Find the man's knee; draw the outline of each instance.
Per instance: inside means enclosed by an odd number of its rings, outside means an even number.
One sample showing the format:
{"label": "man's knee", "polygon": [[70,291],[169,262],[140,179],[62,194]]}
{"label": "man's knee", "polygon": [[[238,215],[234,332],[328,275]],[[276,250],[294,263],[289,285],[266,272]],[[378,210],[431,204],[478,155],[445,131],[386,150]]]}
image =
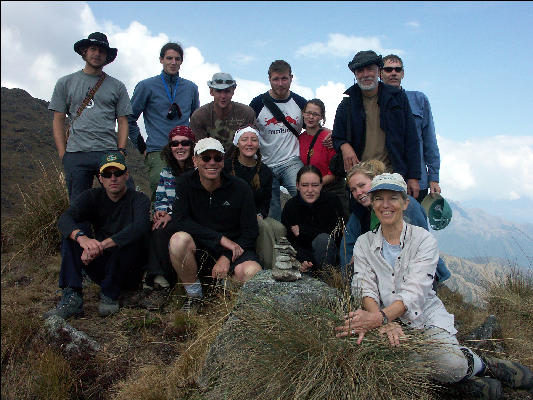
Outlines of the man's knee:
{"label": "man's knee", "polygon": [[193,239],[191,235],[186,232],[181,231],[173,234],[170,239],[169,244],[169,252],[171,256],[176,256],[183,255],[187,252],[193,253],[195,250],[195,244]]}
{"label": "man's knee", "polygon": [[255,274],[261,270],[261,266],[257,262],[253,261],[246,261],[236,266],[234,272],[234,279],[240,282],[245,282],[252,278]]}

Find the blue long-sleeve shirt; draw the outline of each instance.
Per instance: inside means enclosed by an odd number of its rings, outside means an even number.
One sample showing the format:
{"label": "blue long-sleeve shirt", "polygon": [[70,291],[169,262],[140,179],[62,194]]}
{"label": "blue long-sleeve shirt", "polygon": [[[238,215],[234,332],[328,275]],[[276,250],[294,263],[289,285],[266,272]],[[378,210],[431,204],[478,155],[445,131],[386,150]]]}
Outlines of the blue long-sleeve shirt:
{"label": "blue long-sleeve shirt", "polygon": [[421,167],[421,178],[419,182],[420,189],[427,189],[431,181],[439,182],[440,160],[440,154],[437,142],[430,103],[427,97],[424,93],[417,91],[405,91],[408,99],[415,122],[416,128],[420,143]]}
{"label": "blue long-sleeve shirt", "polygon": [[[198,88],[196,84],[177,75],[170,75],[162,71],[163,76],[170,93],[170,97],[173,98],[177,79],[178,84],[174,101],[179,106],[183,117],[170,120],[167,116],[171,103],[160,75],[155,76],[141,81],[136,85],[131,99],[132,113],[128,118],[130,139],[142,154],[144,150],[148,152],[159,151],[168,143],[168,133],[176,126],[183,125],[188,126],[191,114],[200,107]],[[141,113],[143,114],[147,137],[146,144],[140,133],[137,121]]]}

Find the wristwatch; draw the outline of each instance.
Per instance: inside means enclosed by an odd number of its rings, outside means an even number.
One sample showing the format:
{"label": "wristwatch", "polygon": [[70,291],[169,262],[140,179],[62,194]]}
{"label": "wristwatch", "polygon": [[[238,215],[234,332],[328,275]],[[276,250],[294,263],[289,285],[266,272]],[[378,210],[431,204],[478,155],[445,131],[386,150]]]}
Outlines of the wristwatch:
{"label": "wristwatch", "polygon": [[382,325],[384,325],[388,324],[389,321],[387,316],[383,310],[380,310],[380,311],[382,315]]}
{"label": "wristwatch", "polygon": [[127,156],[127,152],[126,148],[118,148],[117,150],[120,152],[122,152],[124,156]]}
{"label": "wristwatch", "polygon": [[86,236],[85,232],[84,232],[81,230],[79,230],[75,235],[74,240],[77,242],[78,237],[82,236]]}

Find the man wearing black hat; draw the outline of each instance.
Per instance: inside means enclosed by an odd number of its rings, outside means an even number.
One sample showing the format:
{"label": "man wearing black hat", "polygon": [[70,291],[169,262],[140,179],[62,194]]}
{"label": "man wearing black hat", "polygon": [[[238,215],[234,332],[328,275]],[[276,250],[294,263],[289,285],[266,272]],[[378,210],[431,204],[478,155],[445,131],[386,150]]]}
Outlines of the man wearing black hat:
{"label": "man wearing black hat", "polygon": [[[59,218],[58,227],[64,238],[62,244],[61,252],[62,258],[59,283],[63,293],[61,301],[55,308],[46,313],[45,317],[57,315],[65,319],[69,317],[83,315],[82,283],[82,269],[95,282],[101,286],[99,314],[104,316],[117,312],[119,308],[118,298],[122,289],[138,287],[140,283],[144,267],[147,261],[146,236],[150,230],[149,208],[150,202],[146,195],[127,187],[128,172],[124,157],[120,152],[111,152],[103,155],[99,163],[99,179],[103,187],[87,189],[72,201],[70,206]],[[85,230],[85,221],[90,221],[95,235]]]}
{"label": "man wearing black hat", "polygon": [[[334,147],[337,152],[342,152],[344,163],[344,168],[347,172],[354,164],[371,159],[380,159],[391,172],[398,172],[407,180],[408,193],[416,198],[419,191],[419,181],[421,174],[421,166],[419,144],[416,128],[407,97],[402,90],[379,82],[379,70],[383,65],[382,57],[377,55],[373,50],[358,52],[348,66],[355,76],[357,83],[346,90],[344,94],[349,95],[339,105],[336,112],[332,135]],[[347,129],[348,120],[352,137],[348,140]]]}
{"label": "man wearing black hat", "polygon": [[[53,133],[56,146],[64,167],[70,201],[83,191],[92,187],[93,178],[98,174],[99,159],[108,151],[121,151],[125,156],[128,133],[128,125],[127,116],[132,112],[129,96],[123,83],[103,73],[103,67],[113,61],[117,55],[117,48],[110,48],[106,35],[97,31],[74,44],[74,50],[85,60],[85,67],[81,70],[61,78],[57,82],[48,109],[54,111],[53,126]],[[65,132],[65,122],[67,114],[69,118],[69,130]],[[115,131],[115,126],[118,121],[118,135]],[[130,180],[129,185],[134,185]]]}

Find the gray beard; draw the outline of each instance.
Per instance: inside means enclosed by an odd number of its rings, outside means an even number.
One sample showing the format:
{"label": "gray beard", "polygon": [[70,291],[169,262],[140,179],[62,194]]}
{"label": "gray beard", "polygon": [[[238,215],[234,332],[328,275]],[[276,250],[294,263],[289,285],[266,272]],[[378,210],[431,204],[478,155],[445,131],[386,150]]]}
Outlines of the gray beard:
{"label": "gray beard", "polygon": [[358,82],[358,84],[361,90],[365,91],[369,91],[375,89],[378,85],[378,81],[376,80],[373,84],[369,85],[362,85],[362,84]]}

